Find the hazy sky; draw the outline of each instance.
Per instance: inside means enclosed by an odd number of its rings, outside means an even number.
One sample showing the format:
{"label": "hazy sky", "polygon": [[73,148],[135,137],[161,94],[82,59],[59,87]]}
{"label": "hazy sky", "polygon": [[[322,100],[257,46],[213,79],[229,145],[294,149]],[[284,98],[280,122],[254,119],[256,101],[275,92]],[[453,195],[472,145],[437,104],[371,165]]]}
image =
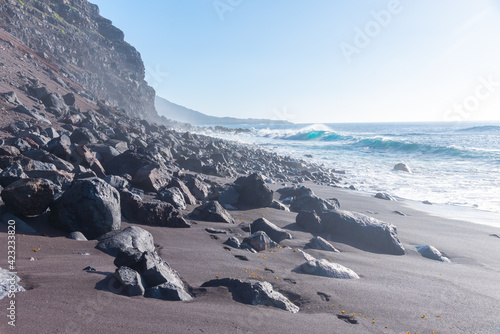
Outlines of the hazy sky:
{"label": "hazy sky", "polygon": [[90,0],[99,5],[102,14],[125,32],[125,39],[139,50],[146,65],[146,78],[160,96],[173,102],[211,115],[279,119],[302,123],[398,121],[500,120],[500,4],[494,0],[392,0],[386,1],[364,0],[151,0],[142,2],[129,0]]}

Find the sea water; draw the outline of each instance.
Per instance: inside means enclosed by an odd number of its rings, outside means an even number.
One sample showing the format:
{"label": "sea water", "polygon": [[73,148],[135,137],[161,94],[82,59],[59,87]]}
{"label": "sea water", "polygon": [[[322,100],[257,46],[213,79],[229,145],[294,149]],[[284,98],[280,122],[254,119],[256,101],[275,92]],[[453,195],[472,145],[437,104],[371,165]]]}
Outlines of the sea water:
{"label": "sea water", "polygon": [[[473,208],[500,214],[500,122],[480,123],[458,122],[456,123],[363,123],[341,124],[306,124],[247,126],[238,126],[251,130],[246,133],[218,135],[225,138],[251,144],[258,144],[272,151],[346,172],[342,177],[343,187],[352,185],[357,189],[368,193],[385,192],[396,197],[418,201],[428,201],[432,203]],[[401,172],[393,169],[397,163],[405,163],[411,168],[412,173]]]}

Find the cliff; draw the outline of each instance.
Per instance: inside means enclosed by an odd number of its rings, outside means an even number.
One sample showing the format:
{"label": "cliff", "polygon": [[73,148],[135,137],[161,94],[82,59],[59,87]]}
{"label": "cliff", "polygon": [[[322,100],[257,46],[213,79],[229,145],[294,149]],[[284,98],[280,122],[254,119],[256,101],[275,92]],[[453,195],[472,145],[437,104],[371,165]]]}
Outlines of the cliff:
{"label": "cliff", "polygon": [[138,51],[124,40],[124,33],[113,25],[111,21],[99,15],[99,8],[85,0],[0,0],[0,38],[3,30],[10,36],[4,39],[15,38],[19,44],[31,51],[38,61],[43,63],[60,76],[83,87],[85,98],[95,101],[105,100],[110,104],[125,110],[129,115],[152,120],[157,118],[154,104],[155,92],[145,81],[145,68]]}

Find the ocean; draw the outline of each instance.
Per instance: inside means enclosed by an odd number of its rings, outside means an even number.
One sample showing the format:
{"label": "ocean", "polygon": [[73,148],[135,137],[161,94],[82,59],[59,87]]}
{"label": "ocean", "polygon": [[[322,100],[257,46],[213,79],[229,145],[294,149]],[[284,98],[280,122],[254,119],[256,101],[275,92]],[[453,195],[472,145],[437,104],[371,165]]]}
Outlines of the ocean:
{"label": "ocean", "polygon": [[[249,144],[257,144],[271,151],[347,172],[342,177],[345,187],[353,185],[356,189],[368,193],[386,192],[395,197],[421,202],[426,201],[436,204],[469,208],[500,214],[500,122],[457,122],[455,123],[362,123],[340,124],[300,124],[263,126],[234,126],[249,129],[248,133],[228,134],[220,134],[216,136]],[[414,173],[409,173],[393,170],[396,163],[406,163]]]}

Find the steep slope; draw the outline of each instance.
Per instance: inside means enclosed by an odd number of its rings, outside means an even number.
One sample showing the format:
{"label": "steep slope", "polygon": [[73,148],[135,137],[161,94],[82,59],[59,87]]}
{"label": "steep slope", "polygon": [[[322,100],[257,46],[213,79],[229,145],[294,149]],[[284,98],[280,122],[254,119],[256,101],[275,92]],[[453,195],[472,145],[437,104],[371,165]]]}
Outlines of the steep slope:
{"label": "steep slope", "polygon": [[155,105],[159,115],[161,115],[167,118],[181,122],[186,122],[195,125],[241,125],[245,124],[252,125],[259,125],[264,124],[268,125],[285,124],[289,124],[289,122],[282,120],[256,119],[242,119],[230,117],[220,117],[210,116],[194,110],[178,105],[156,95]]}
{"label": "steep slope", "polygon": [[145,82],[145,70],[139,52],[125,41],[123,32],[114,26],[111,21],[100,16],[98,7],[85,0],[0,0],[0,38],[26,48],[28,53],[60,76],[85,87],[85,97],[95,102],[102,99],[113,105],[123,109],[132,116],[148,119],[156,119],[157,115],[154,106],[155,91]]}

